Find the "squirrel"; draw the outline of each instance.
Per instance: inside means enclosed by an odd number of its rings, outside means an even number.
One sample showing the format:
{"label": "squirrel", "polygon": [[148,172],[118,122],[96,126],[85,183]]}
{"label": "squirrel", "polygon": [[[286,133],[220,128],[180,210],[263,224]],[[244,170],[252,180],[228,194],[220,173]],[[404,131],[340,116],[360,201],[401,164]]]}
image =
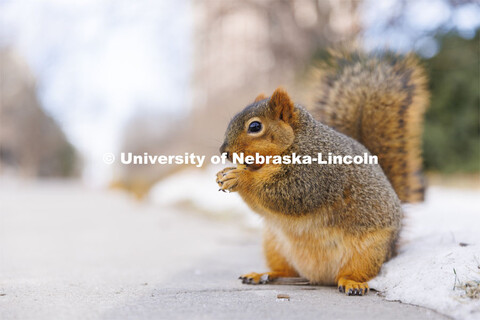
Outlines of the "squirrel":
{"label": "squirrel", "polygon": [[336,285],[340,291],[348,295],[365,295],[369,289],[367,282],[378,274],[383,263],[394,256],[403,218],[401,203],[423,200],[424,184],[422,177],[421,141],[423,118],[429,99],[426,75],[417,58],[412,53],[404,56],[389,53],[377,54],[354,51],[331,51],[327,62],[318,67],[317,102],[310,111],[293,102],[284,88],[278,88],[269,99],[261,94],[242,111],[233,117],[229,124],[220,150],[231,162],[233,152],[248,155],[307,155],[315,157],[318,153],[340,155],[377,155],[379,164],[256,164],[225,168],[216,174],[216,181],[223,191],[238,192],[251,209],[264,219],[263,249],[270,272],[246,274],[240,277],[243,283],[252,284],[266,283],[282,277],[304,277],[312,284]]}

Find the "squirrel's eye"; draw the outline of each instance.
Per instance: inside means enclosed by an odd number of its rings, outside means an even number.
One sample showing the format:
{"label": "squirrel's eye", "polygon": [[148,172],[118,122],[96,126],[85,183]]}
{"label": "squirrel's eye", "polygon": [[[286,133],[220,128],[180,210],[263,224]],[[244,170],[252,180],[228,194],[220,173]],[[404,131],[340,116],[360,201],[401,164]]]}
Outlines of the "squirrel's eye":
{"label": "squirrel's eye", "polygon": [[250,133],[256,133],[262,130],[262,124],[258,121],[254,121],[249,124],[248,131]]}

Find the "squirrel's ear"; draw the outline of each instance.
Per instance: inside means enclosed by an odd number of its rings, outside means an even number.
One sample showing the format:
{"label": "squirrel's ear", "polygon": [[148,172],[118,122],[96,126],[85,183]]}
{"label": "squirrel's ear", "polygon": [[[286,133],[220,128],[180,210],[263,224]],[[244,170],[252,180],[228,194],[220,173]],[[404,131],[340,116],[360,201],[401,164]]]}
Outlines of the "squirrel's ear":
{"label": "squirrel's ear", "polygon": [[264,93],[261,93],[255,98],[254,102],[256,102],[266,99],[266,97]]}
{"label": "squirrel's ear", "polygon": [[270,99],[269,104],[270,109],[273,113],[274,118],[282,120],[288,123],[293,119],[294,115],[294,104],[291,100],[287,92],[282,88],[277,88]]}

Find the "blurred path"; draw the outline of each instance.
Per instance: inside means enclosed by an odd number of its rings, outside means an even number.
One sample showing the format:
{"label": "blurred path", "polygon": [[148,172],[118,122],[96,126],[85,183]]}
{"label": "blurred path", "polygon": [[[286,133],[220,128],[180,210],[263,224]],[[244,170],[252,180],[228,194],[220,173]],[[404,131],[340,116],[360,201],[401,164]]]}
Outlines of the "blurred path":
{"label": "blurred path", "polygon": [[[123,194],[88,190],[77,184],[60,182],[27,183],[3,181],[0,186],[0,319],[211,319],[278,319],[282,318],[349,319],[361,318],[378,319],[440,319],[440,315],[425,309],[384,300],[373,293],[365,297],[346,297],[333,288],[314,287],[258,286],[242,285],[236,278],[243,272],[264,270],[260,249],[260,237],[256,232],[244,230],[233,221],[214,221],[191,213],[134,202]],[[277,294],[288,294],[291,301],[277,301]]]}

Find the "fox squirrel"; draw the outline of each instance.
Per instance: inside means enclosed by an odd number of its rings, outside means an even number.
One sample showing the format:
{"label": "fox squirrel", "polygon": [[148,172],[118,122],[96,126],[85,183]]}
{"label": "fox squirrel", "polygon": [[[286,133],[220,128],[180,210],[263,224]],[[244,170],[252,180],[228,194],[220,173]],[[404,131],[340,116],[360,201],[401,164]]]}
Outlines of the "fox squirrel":
{"label": "fox squirrel", "polygon": [[350,295],[363,295],[368,292],[368,281],[377,275],[383,263],[393,256],[402,222],[401,202],[415,202],[423,199],[424,188],[421,171],[421,137],[423,116],[429,101],[426,76],[414,55],[401,56],[392,54],[366,54],[353,51],[349,52],[332,52],[329,61],[318,69],[318,97],[316,106],[310,112],[300,105],[294,104],[285,90],[279,87],[270,98],[260,95],[248,106],[230,121],[221,150],[232,161],[232,153],[275,155],[297,154],[315,156],[319,153],[355,156],[370,152],[378,156],[379,164],[339,164],[327,165],[257,164],[224,169],[217,174],[217,182],[222,190],[239,193],[246,203],[264,218],[264,251],[270,272],[247,274],[239,278],[245,283],[255,284],[264,283],[279,277],[304,277],[314,284],[337,285],[340,292]]}

